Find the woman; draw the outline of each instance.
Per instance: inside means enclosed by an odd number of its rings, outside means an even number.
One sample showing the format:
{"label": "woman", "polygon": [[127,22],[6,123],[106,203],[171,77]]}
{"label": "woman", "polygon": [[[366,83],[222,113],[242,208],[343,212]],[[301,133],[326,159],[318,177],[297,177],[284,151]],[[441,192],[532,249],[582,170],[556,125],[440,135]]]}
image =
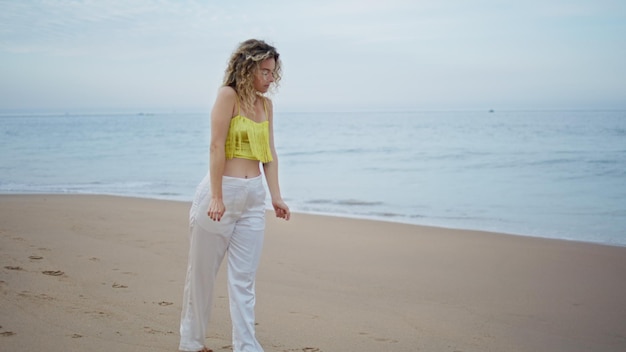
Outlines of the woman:
{"label": "woman", "polygon": [[215,279],[221,262],[226,254],[228,266],[228,287],[231,317],[233,326],[233,352],[258,352],[263,350],[255,336],[255,278],[263,242],[265,223],[265,194],[260,168],[262,164],[276,217],[290,220],[290,210],[281,197],[278,176],[278,161],[274,147],[272,102],[264,96],[270,88],[276,86],[281,77],[281,64],[277,50],[263,41],[251,39],[243,42],[231,56],[225,73],[224,84],[219,90],[211,114],[210,171],[198,187],[190,212],[190,252],[184,294],[180,329],[181,339],[179,349],[183,351],[211,351],[204,346],[205,335],[211,311]]}

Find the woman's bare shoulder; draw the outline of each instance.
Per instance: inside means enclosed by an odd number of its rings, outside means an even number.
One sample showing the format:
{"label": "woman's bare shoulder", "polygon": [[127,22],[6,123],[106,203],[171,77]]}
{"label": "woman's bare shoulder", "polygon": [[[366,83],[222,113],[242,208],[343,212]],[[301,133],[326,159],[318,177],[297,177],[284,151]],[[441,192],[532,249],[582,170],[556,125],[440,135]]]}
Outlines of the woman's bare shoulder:
{"label": "woman's bare shoulder", "polygon": [[237,94],[234,88],[233,88],[229,86],[223,86],[218,89],[217,97],[219,98],[226,99],[232,99],[236,98]]}

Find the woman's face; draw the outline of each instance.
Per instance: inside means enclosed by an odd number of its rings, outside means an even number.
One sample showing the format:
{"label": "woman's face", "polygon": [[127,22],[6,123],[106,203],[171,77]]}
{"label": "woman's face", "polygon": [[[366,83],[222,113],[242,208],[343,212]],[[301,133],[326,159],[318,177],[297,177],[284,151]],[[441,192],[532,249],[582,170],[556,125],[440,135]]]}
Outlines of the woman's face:
{"label": "woman's face", "polygon": [[255,90],[261,93],[265,93],[268,91],[271,84],[274,80],[274,74],[276,66],[276,62],[274,58],[268,58],[260,63],[259,67],[257,71],[254,75],[254,81],[253,83]]}

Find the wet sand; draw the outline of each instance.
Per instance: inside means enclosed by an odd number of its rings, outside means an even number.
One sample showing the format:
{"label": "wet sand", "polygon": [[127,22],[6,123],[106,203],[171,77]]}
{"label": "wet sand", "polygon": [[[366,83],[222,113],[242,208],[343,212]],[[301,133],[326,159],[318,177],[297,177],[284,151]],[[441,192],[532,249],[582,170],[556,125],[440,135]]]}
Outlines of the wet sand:
{"label": "wet sand", "polygon": [[[335,217],[295,214],[288,223],[268,215],[265,246],[257,279],[257,335],[266,351],[451,351],[626,351],[626,248],[474,231],[456,230]],[[187,219],[189,203],[105,196],[77,195],[0,195],[0,350],[5,351],[177,351],[178,327],[187,257]],[[216,351],[230,351],[230,324],[224,270],[221,271],[207,345]]]}

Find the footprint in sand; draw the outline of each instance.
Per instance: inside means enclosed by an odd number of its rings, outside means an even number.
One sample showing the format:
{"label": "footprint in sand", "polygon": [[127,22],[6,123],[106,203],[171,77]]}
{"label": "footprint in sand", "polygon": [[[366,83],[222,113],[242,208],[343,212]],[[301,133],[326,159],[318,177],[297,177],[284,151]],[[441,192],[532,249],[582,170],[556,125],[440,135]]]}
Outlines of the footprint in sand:
{"label": "footprint in sand", "polygon": [[173,304],[172,302],[160,301],[162,302],[157,303],[161,306],[168,306]]}
{"label": "footprint in sand", "polygon": [[18,271],[23,270],[23,268],[19,266],[6,266],[3,268],[10,270],[14,270]]}
{"label": "footprint in sand", "polygon": [[128,288],[128,286],[122,284],[114,283],[113,283],[112,287],[115,288]]}
{"label": "footprint in sand", "polygon": [[174,334],[174,332],[172,331],[165,331],[157,330],[147,326],[145,326],[144,329],[145,332],[150,334],[169,335]]}
{"label": "footprint in sand", "polygon": [[41,256],[36,255],[32,255],[28,257],[30,258],[28,259],[35,260],[39,260],[44,258]]}
{"label": "footprint in sand", "polygon": [[53,270],[48,270],[46,271],[42,271],[43,274],[51,276],[60,276],[64,275],[64,272],[59,270],[51,271]]}
{"label": "footprint in sand", "polygon": [[380,342],[397,343],[398,341],[394,339],[382,338],[374,338],[375,341]]}
{"label": "footprint in sand", "polygon": [[0,336],[11,336],[15,335],[15,333],[11,331],[8,331],[0,333]]}
{"label": "footprint in sand", "polygon": [[[368,336],[371,339],[378,342],[396,343],[400,342],[398,340],[385,338],[380,337]],[[359,332],[360,333],[358,334],[363,336],[370,335],[366,332]]]}

